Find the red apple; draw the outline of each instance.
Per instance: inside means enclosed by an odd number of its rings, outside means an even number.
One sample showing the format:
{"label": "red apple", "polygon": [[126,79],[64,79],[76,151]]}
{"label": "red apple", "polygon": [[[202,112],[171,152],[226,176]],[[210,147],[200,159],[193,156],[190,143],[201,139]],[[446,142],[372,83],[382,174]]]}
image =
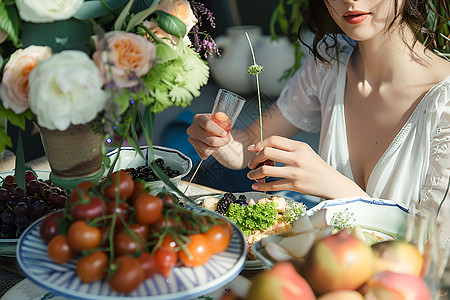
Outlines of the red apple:
{"label": "red apple", "polygon": [[373,266],[374,258],[372,249],[362,241],[352,235],[348,234],[346,230],[342,230],[336,234],[328,236],[318,241],[313,247],[307,256],[305,264],[302,269],[302,273],[308,281],[317,294],[323,294],[331,291],[343,289],[354,290],[364,284],[373,274]]}
{"label": "red apple", "polygon": [[305,279],[299,274],[297,272],[293,265],[289,262],[279,262],[271,269],[262,273],[258,274],[250,288],[247,295],[247,300],[295,300],[299,299],[306,300],[315,300],[316,298],[313,291]]}
{"label": "red apple", "polygon": [[367,289],[365,293],[365,299],[368,300],[431,300],[431,294],[423,279],[417,276],[409,274],[396,273],[389,271],[384,271],[373,276],[367,283]]}

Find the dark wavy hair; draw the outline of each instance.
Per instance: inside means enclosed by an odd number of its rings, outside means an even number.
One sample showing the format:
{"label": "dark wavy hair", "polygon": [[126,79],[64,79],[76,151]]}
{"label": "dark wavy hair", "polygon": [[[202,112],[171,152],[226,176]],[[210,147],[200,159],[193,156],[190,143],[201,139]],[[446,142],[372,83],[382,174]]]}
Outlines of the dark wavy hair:
{"label": "dark wavy hair", "polygon": [[[320,53],[319,48],[323,43],[328,55],[337,59],[339,58],[339,53],[337,45],[337,36],[344,33],[341,29],[335,22],[331,16],[325,4],[325,0],[309,0],[302,8],[302,14],[304,17],[304,21],[300,27],[298,35],[301,42],[308,48],[315,58],[326,63],[331,62]],[[400,26],[409,26],[415,35],[415,40],[413,45],[407,45],[412,51],[412,47],[417,41],[423,41],[426,48],[433,50],[433,42],[435,33],[428,27],[427,18],[429,5],[428,4],[430,0],[405,0],[404,6],[399,8],[398,0],[392,0],[394,3],[395,15],[394,19],[389,25],[388,30],[392,29],[395,21],[398,19],[400,20]],[[305,40],[303,33],[305,28],[315,35],[312,43]]]}

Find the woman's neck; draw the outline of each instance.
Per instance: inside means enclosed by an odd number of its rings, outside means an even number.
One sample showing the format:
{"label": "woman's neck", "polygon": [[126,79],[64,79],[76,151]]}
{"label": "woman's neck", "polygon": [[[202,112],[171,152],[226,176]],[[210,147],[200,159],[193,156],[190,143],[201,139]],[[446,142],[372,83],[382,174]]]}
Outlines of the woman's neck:
{"label": "woman's neck", "polygon": [[[418,71],[429,64],[429,58],[424,53],[424,47],[420,42],[414,43],[414,38],[413,34],[409,29],[405,29],[403,37],[398,29],[393,32],[365,41],[359,43],[359,56],[355,62],[358,72],[362,82],[366,82],[374,86],[378,86],[387,81],[394,83],[399,80],[402,82],[410,76],[413,71]],[[409,43],[410,48],[405,42]]]}

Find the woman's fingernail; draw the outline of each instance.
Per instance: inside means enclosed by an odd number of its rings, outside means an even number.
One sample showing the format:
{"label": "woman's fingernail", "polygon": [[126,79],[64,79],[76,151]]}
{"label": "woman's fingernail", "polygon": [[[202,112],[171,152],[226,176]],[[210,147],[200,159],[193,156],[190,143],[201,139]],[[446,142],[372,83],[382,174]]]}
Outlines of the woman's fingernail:
{"label": "woman's fingernail", "polygon": [[255,149],[255,144],[252,144],[248,146],[248,150],[250,151]]}
{"label": "woman's fingernail", "polygon": [[258,190],[258,184],[253,184],[252,187],[253,190]]}

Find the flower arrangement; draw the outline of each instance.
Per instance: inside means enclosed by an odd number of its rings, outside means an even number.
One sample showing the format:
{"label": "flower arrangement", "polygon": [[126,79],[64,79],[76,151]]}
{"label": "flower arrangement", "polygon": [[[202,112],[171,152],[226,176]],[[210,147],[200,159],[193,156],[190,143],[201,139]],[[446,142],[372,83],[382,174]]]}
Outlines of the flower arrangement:
{"label": "flower arrangement", "polygon": [[[54,2],[50,1],[0,0],[0,118],[24,129],[26,118],[47,129],[63,131],[72,125],[87,124],[104,136],[106,141],[114,143],[114,135],[128,140],[133,145],[139,145],[135,127],[141,125],[151,140],[152,116],[170,106],[186,106],[200,94],[199,89],[208,82],[209,69],[203,57],[218,50],[208,33],[199,31],[203,18],[215,27],[213,14],[201,3],[191,0],[68,0]],[[12,146],[4,125],[0,124],[0,153],[8,146]],[[145,108],[145,118],[140,118],[139,109]]]}

